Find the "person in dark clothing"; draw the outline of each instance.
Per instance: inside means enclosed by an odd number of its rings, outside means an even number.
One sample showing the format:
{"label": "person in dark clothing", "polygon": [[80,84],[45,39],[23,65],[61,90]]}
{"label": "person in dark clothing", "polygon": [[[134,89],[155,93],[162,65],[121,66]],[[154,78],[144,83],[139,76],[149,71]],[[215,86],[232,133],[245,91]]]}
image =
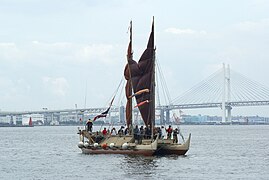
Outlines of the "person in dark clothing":
{"label": "person in dark clothing", "polygon": [[140,129],[140,135],[139,144],[143,143],[142,142],[143,137],[145,136],[145,132],[143,126],[141,126]]}
{"label": "person in dark clothing", "polygon": [[145,139],[150,139],[151,137],[151,130],[150,126],[149,126],[145,128]]}
{"label": "person in dark clothing", "polygon": [[87,131],[92,132],[93,121],[90,119],[86,122],[87,130]]}
{"label": "person in dark clothing", "polygon": [[139,141],[140,136],[140,132],[137,124],[134,130],[134,139],[138,141]]}
{"label": "person in dark clothing", "polygon": [[124,132],[125,135],[128,135],[129,133],[129,128],[127,126]]}
{"label": "person in dark clothing", "polygon": [[95,142],[97,143],[101,142],[104,138],[103,136],[98,133],[98,132],[97,130],[95,137]]}
{"label": "person in dark clothing", "polygon": [[178,136],[179,132],[177,128],[174,130],[173,131],[173,143],[178,143]]}
{"label": "person in dark clothing", "polygon": [[120,126],[122,127],[118,130],[118,135],[121,136],[124,134],[124,130],[123,132],[124,126]]}
{"label": "person in dark clothing", "polygon": [[160,140],[162,136],[162,131],[160,127],[157,127],[157,131],[159,138]]}

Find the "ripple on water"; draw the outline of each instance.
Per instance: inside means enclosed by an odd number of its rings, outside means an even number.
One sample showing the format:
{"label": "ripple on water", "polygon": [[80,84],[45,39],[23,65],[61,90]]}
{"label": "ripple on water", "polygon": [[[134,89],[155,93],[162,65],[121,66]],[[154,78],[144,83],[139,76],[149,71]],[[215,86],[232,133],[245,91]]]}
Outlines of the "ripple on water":
{"label": "ripple on water", "polygon": [[187,133],[192,132],[191,148],[186,156],[143,157],[139,156],[109,155],[85,155],[77,148],[78,138],[76,133],[77,127],[44,127],[22,128],[0,128],[0,179],[62,179],[130,179],[218,179],[269,179],[268,171],[269,163],[269,126],[181,126],[183,132]]}

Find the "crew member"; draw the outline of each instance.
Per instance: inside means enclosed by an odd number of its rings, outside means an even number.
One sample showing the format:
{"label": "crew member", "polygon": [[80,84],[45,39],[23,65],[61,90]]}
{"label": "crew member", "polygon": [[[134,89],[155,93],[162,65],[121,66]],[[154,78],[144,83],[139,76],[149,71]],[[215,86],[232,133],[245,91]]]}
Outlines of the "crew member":
{"label": "crew member", "polygon": [[178,136],[179,132],[177,128],[174,130],[173,131],[173,143],[178,143]]}
{"label": "crew member", "polygon": [[105,127],[102,132],[103,136],[106,136],[107,135],[107,131]]}
{"label": "crew member", "polygon": [[166,128],[167,134],[167,139],[171,139],[171,137],[173,130],[170,124],[167,130]]}
{"label": "crew member", "polygon": [[92,132],[93,121],[90,119],[86,122],[87,130],[87,131]]}

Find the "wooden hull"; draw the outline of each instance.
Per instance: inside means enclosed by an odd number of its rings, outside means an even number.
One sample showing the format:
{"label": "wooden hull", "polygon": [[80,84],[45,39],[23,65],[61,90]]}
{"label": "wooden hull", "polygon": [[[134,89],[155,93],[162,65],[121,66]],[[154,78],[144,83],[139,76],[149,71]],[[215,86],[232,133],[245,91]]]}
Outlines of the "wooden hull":
{"label": "wooden hull", "polygon": [[[135,155],[139,155],[150,156],[154,155],[154,154],[157,149],[158,139],[157,139],[152,142],[151,142],[144,144],[140,144],[130,143],[131,138],[129,137],[131,136],[110,136],[105,139],[96,147],[83,145],[83,142],[80,142],[78,146],[82,151],[82,153],[87,154],[116,154]],[[124,148],[122,147],[124,143],[127,144],[128,147]],[[113,147],[109,147],[110,143],[111,145],[113,142],[114,146]],[[101,148],[104,147],[106,148]]]}
{"label": "wooden hull", "polygon": [[132,155],[136,155],[151,156],[155,153],[156,149],[154,151],[153,149],[151,150],[121,150],[105,149],[93,149],[85,148],[81,148],[82,152],[85,154],[117,154]]}
{"label": "wooden hull", "polygon": [[190,144],[191,134],[189,134],[189,136],[187,140],[184,144],[167,143],[163,143],[162,140],[159,140],[158,144],[158,148],[156,152],[155,151],[155,155],[185,155],[186,153],[189,149]]}
{"label": "wooden hull", "polygon": [[184,150],[172,149],[169,147],[164,148],[158,149],[154,155],[185,155],[188,150]]}
{"label": "wooden hull", "polygon": [[[93,147],[93,143],[91,146],[87,146],[82,142],[80,142],[79,147],[82,151],[82,153],[87,154],[115,154],[136,155],[142,155],[146,156],[159,155],[185,155],[189,149],[190,145],[191,134],[189,134],[189,136],[187,140],[184,144],[181,144],[173,143],[172,140],[159,140],[157,139],[151,143],[150,140],[143,140],[143,143],[141,144],[130,143],[132,137],[128,136],[111,136],[104,139],[97,147]],[[129,147],[125,149],[121,147],[125,143],[129,143]],[[84,133],[83,133],[79,135],[86,137],[87,139],[91,139],[89,136]],[[115,147],[110,148],[109,146],[111,143],[115,145]],[[105,148],[100,148],[104,146],[105,144]]]}

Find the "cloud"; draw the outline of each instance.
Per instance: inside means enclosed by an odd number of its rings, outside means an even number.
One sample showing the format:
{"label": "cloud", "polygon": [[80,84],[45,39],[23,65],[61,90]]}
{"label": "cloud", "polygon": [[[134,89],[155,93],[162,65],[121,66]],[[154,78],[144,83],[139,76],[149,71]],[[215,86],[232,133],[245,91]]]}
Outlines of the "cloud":
{"label": "cloud", "polygon": [[73,46],[73,44],[69,42],[60,42],[48,43],[37,41],[32,41],[32,43],[33,45],[47,48],[49,47],[57,49],[64,49],[69,48]]}
{"label": "cloud", "polygon": [[112,62],[111,59],[112,55],[113,57],[114,49],[115,51],[117,45],[105,44],[91,44],[93,45],[89,45],[81,47],[80,48],[78,52],[77,50],[77,56],[80,60],[87,61],[95,60],[100,61],[106,63]]}
{"label": "cloud", "polygon": [[[1,99],[7,99],[11,98],[15,93],[16,95],[16,90],[14,82],[9,78],[4,77],[0,77],[0,89]],[[8,92],[7,90],[8,88]]]}
{"label": "cloud", "polygon": [[67,80],[65,78],[61,77],[56,78],[48,77],[43,77],[42,79],[44,87],[49,90],[52,94],[59,96],[65,96],[69,88],[69,84]]}
{"label": "cloud", "polygon": [[15,80],[10,77],[0,77],[0,92],[1,96],[0,98],[0,102],[14,102],[18,101],[22,102],[25,100],[24,97],[26,95],[30,94],[31,89],[31,85],[24,79],[22,78],[18,78]]}
{"label": "cloud", "polygon": [[[7,62],[11,60],[19,63],[20,62],[24,63],[28,62],[42,65],[46,64],[58,62],[71,63],[88,63],[90,62],[110,64],[118,60],[120,53],[119,49],[121,46],[114,44],[106,44],[102,43],[96,44],[88,44],[65,42],[55,42],[51,43],[36,41],[37,40],[27,43],[22,46],[16,44],[11,42],[5,43],[0,43],[0,60],[6,60]],[[116,60],[111,60],[113,58]]]}
{"label": "cloud", "polygon": [[269,19],[267,18],[268,19],[263,19],[256,21],[248,21],[240,22],[240,23],[235,25],[236,29],[240,30],[238,31],[253,32],[258,33],[262,31],[268,31],[269,25]]}
{"label": "cloud", "polygon": [[207,33],[207,32],[203,30],[199,31],[187,28],[188,29],[173,28],[168,28],[164,31],[167,33],[175,34],[180,35],[206,35]]}
{"label": "cloud", "polygon": [[12,42],[0,42],[0,61],[3,60],[14,60],[19,59],[23,57],[23,55],[22,51],[18,48],[16,44]]}

